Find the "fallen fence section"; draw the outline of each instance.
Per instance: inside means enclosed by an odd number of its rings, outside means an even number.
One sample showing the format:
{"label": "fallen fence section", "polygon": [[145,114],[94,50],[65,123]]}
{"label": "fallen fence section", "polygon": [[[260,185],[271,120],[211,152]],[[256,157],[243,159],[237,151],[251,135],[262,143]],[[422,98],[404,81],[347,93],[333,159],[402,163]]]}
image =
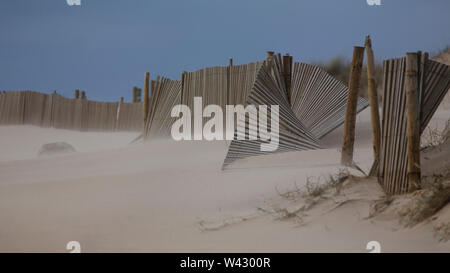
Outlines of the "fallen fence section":
{"label": "fallen fence section", "polygon": [[[253,86],[248,96],[246,105],[253,105],[257,106],[262,105],[279,105],[279,114],[278,118],[279,122],[279,138],[274,151],[264,151],[260,148],[262,144],[268,144],[269,141],[264,141],[259,138],[256,140],[240,140],[236,139],[232,140],[227,154],[222,167],[225,168],[237,159],[258,155],[268,154],[302,150],[319,149],[318,139],[305,127],[292,110],[288,100],[286,86],[283,79],[281,70],[282,64],[280,57],[276,55],[272,57],[270,68],[265,65],[260,68]],[[254,116],[249,115],[249,118],[244,120],[245,124],[245,130],[248,130]],[[274,120],[272,120],[265,130],[271,132]],[[234,135],[237,136],[239,132],[236,130]],[[257,124],[256,119],[253,123]]]}

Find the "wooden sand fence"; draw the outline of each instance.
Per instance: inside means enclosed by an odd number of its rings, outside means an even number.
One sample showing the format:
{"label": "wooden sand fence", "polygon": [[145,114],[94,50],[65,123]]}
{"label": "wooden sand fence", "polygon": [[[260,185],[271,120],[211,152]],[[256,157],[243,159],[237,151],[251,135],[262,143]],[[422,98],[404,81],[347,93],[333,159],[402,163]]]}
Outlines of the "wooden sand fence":
{"label": "wooden sand fence", "polygon": [[[175,105],[182,104],[186,105],[193,110],[194,97],[202,97],[202,107],[212,104],[218,105],[223,109],[228,105],[245,104],[248,94],[254,83],[258,71],[263,62],[257,62],[235,66],[220,66],[202,69],[192,72],[184,72],[181,77],[181,81],[176,81],[165,78],[158,78],[153,82],[151,94],[149,102],[149,111],[145,131],[149,139],[169,137],[172,124],[178,118],[172,118],[170,114],[172,109]],[[191,122],[193,126],[193,115]]]}
{"label": "wooden sand fence", "polygon": [[450,88],[450,66],[428,59],[428,53],[423,54],[419,53],[408,53],[407,57],[385,60],[384,65],[383,103],[382,118],[381,144],[378,171],[379,182],[388,194],[403,194],[420,188],[420,137],[440,103]]}
{"label": "wooden sand fence", "polygon": [[[164,78],[158,78],[152,82],[152,94],[149,101],[149,109],[144,134],[149,140],[161,137],[170,137],[171,126],[176,119],[170,116],[172,108],[178,104],[187,105],[192,111],[195,97],[202,97],[202,107],[213,104],[218,105],[225,111],[227,105],[269,105],[279,105],[280,111],[279,116],[280,138],[278,148],[271,152],[262,152],[260,148],[261,140],[239,140],[235,139],[230,142],[228,154],[224,162],[224,167],[241,158],[271,153],[320,148],[319,139],[326,135],[344,122],[348,88],[339,81],[317,66],[301,63],[292,63],[292,56],[269,53],[266,62],[258,62],[241,65],[233,65],[231,59],[228,66],[219,66],[202,69],[192,72],[183,72],[180,82]],[[368,106],[368,100],[358,97],[357,104],[357,113]],[[244,122],[247,131],[249,126],[251,114]],[[234,121],[233,136],[241,132],[236,131],[237,120]],[[193,114],[191,116],[191,132],[194,132]]]}
{"label": "wooden sand fence", "polygon": [[0,94],[0,125],[24,125],[26,124],[39,126],[82,131],[138,131],[142,130],[142,110],[141,103],[134,103],[102,102],[83,99],[72,99],[63,97],[57,94],[47,94],[31,91],[5,91]]}

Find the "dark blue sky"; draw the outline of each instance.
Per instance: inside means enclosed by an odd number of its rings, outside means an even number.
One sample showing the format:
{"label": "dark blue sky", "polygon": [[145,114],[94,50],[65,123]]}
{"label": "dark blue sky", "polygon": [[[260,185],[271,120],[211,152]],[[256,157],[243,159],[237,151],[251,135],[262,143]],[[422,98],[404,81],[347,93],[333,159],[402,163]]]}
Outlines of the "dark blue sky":
{"label": "dark blue sky", "polygon": [[116,101],[121,96],[130,101],[132,85],[143,86],[144,72],[149,71],[153,79],[156,74],[178,79],[182,70],[191,71],[204,67],[227,64],[230,57],[238,64],[265,59],[266,50],[292,54],[297,62],[325,61],[338,55],[350,58],[353,45],[362,45],[366,34],[371,34],[376,60],[403,55],[407,51],[421,50],[435,52],[450,44],[450,0],[382,0],[382,6],[368,6],[365,0],[153,0],[82,0],[82,7],[68,6],[65,0],[0,0],[0,90],[34,90],[42,92],[51,92],[56,89],[60,94],[72,97],[74,88],[86,90],[89,99]]}

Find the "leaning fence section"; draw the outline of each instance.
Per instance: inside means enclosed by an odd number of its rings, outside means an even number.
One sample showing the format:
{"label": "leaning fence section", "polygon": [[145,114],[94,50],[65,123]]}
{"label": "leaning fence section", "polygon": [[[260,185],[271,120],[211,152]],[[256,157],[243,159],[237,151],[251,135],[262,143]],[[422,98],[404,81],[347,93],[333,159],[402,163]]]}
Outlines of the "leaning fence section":
{"label": "leaning fence section", "polygon": [[153,88],[149,103],[149,111],[145,127],[146,137],[155,138],[170,137],[171,127],[176,118],[171,116],[171,112],[174,106],[181,104],[181,81],[175,81],[165,78],[157,78],[152,85]]}
{"label": "leaning fence section", "polygon": [[249,93],[252,88],[256,78],[257,74],[263,63],[263,62],[248,63],[250,64],[238,65],[229,67],[229,79],[227,99],[228,105],[244,105],[248,97]]}

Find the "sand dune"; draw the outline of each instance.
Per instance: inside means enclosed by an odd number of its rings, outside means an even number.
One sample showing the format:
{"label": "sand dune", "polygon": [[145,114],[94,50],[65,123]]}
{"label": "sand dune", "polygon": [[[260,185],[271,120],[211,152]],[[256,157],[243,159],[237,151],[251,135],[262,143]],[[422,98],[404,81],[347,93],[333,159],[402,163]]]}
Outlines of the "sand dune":
{"label": "sand dune", "polygon": [[19,125],[15,126],[0,126],[0,162],[36,158],[40,147],[44,144],[53,142],[64,141],[72,145],[78,152],[88,152],[106,150],[121,147],[125,147],[134,139],[139,135],[135,132],[120,132],[116,133],[98,132],[91,132],[87,133],[70,130],[57,129],[51,128],[44,128],[28,125]]}
{"label": "sand dune", "polygon": [[[339,172],[341,127],[323,139],[324,150],[296,152],[251,158],[235,162],[226,172],[220,169],[227,150],[226,142],[188,142],[158,141],[130,144],[137,133],[85,133],[25,126],[0,127],[0,214],[2,221],[0,228],[0,251],[43,251],[66,252],[66,243],[73,240],[80,241],[83,252],[116,251],[174,252],[221,251],[244,252],[301,252],[305,251],[366,252],[366,243],[375,239],[381,243],[382,251],[450,251],[450,243],[439,243],[433,236],[430,225],[421,225],[411,229],[401,228],[395,219],[366,219],[371,203],[383,194],[375,181],[364,181],[345,192],[347,200],[334,209],[334,202],[328,201],[308,212],[305,223],[294,219],[278,219],[274,209],[281,206],[289,208],[298,204],[286,202],[279,194],[305,185],[308,177],[316,181]],[[365,172],[371,167],[372,157],[368,108],[358,116],[355,161]],[[41,144],[51,141],[65,141],[76,147],[77,153],[39,158],[35,155]],[[349,170],[356,175],[359,171]]]}

